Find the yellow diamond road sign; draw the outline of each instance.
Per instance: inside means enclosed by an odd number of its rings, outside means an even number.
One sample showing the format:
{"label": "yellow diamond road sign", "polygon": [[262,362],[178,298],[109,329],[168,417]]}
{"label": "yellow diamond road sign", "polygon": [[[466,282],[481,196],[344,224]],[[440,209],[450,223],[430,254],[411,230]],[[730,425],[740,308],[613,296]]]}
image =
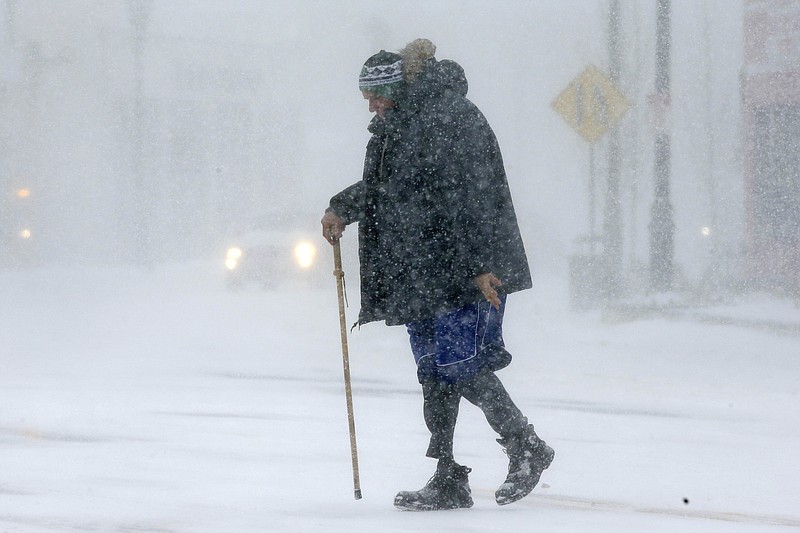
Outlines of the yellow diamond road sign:
{"label": "yellow diamond road sign", "polygon": [[591,143],[597,142],[608,130],[614,127],[630,107],[630,103],[609,78],[596,67],[590,65],[567,86],[550,105],[585,139]]}

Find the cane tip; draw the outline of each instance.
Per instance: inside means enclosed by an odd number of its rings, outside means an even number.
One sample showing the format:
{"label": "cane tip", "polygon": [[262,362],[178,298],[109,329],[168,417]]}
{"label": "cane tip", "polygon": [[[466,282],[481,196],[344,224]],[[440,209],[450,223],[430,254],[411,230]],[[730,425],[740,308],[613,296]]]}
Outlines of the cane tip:
{"label": "cane tip", "polygon": [[356,489],[354,492],[354,496],[356,500],[358,500],[362,499],[362,494],[360,489]]}

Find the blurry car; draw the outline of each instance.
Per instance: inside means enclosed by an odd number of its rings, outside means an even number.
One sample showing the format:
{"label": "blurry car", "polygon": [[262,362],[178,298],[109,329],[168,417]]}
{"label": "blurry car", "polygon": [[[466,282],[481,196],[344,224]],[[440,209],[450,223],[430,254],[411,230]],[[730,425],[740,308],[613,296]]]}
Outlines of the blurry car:
{"label": "blurry car", "polygon": [[227,284],[231,289],[241,288],[251,284],[258,284],[267,289],[284,285],[288,282],[295,283],[299,282],[313,286],[318,285],[321,281],[323,272],[330,274],[329,269],[320,268],[319,244],[325,242],[320,238],[314,239],[312,236],[294,231],[274,229],[253,231],[233,240],[225,252],[224,263],[227,274]]}

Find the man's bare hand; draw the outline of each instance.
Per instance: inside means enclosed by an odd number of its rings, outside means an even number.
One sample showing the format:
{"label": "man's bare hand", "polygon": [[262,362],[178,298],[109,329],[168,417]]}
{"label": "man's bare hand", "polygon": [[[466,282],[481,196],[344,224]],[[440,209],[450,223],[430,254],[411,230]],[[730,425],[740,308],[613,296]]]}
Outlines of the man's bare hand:
{"label": "man's bare hand", "polygon": [[321,220],[323,237],[332,245],[336,243],[341,237],[345,228],[345,224],[343,219],[331,211],[327,211]]}
{"label": "man's bare hand", "polygon": [[488,301],[498,310],[499,310],[501,302],[498,294],[496,288],[502,286],[502,281],[491,273],[486,273],[480,275],[475,278],[475,283],[486,299]]}

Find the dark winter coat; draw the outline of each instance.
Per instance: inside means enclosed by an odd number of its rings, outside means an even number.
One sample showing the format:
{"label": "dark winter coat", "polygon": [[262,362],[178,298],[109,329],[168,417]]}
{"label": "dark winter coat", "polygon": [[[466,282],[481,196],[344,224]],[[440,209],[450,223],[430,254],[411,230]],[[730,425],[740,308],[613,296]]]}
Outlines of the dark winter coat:
{"label": "dark winter coat", "polygon": [[329,208],[348,223],[359,222],[359,255],[361,267],[361,308],[359,324],[381,319],[390,325],[406,323],[456,309],[484,298],[473,281],[477,275],[490,272],[503,281],[502,291],[506,294],[532,287],[531,277],[496,137],[482,113],[466,98],[467,82],[461,67],[454,62],[431,59],[394,109],[387,110],[384,120],[375,116],[369,127],[372,136],[367,145],[363,179],[331,198]]}

